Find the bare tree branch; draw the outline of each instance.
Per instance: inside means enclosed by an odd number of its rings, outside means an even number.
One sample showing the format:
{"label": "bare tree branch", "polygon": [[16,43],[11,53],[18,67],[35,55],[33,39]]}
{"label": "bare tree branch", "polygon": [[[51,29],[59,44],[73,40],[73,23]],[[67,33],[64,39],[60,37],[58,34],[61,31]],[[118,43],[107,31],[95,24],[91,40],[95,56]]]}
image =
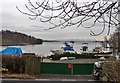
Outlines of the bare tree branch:
{"label": "bare tree branch", "polygon": [[[111,27],[116,27],[120,21],[118,18],[118,12],[119,8],[118,4],[118,0],[116,1],[110,1],[112,2],[106,1],[108,0],[102,2],[99,0],[93,1],[93,2],[90,0],[87,2],[79,3],[79,0],[78,1],[76,0],[40,0],[39,2],[39,0],[34,3],[30,0],[28,0],[28,4],[25,4],[27,11],[23,12],[22,9],[21,11],[17,5],[16,7],[20,13],[21,12],[23,14],[28,16],[31,20],[35,20],[35,19],[39,18],[41,22],[49,23],[53,25],[54,26],[47,28],[49,29],[47,30],[56,28],[61,27],[62,29],[71,26],[76,25],[77,28],[81,26],[89,29],[93,27],[98,24],[101,24],[103,26],[102,31],[98,32],[100,33],[94,33],[91,29],[90,31],[91,33],[89,34],[96,36],[102,34],[104,31],[106,27],[108,30],[107,34],[111,33],[110,32]],[[92,24],[88,26],[89,25],[84,23],[90,23],[91,19],[92,20]],[[52,20],[57,20],[57,23],[54,23],[56,22]]]}

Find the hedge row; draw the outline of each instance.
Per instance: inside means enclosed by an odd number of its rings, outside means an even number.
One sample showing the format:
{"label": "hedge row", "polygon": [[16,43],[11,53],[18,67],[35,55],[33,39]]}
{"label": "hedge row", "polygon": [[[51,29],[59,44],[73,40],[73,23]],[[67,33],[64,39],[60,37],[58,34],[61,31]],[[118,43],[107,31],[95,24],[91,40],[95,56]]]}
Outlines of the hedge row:
{"label": "hedge row", "polygon": [[60,60],[61,57],[75,57],[76,59],[83,58],[96,58],[95,54],[91,53],[87,53],[77,54],[72,54],[68,52],[61,54],[50,55],[52,56],[49,57],[53,59],[51,60]]}

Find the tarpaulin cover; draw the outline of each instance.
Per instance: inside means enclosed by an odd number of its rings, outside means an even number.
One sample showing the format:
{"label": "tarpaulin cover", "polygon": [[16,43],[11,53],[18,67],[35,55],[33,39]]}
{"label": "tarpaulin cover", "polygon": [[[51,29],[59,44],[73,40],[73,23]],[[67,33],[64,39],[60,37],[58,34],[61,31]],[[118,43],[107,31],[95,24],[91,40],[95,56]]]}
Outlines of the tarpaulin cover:
{"label": "tarpaulin cover", "polygon": [[1,51],[0,50],[0,54],[10,54],[21,55],[22,53],[22,51],[20,47],[14,46],[8,46],[8,47]]}
{"label": "tarpaulin cover", "polygon": [[67,46],[63,48],[65,52],[66,51],[69,50],[69,51],[73,51],[73,47],[69,46]]}

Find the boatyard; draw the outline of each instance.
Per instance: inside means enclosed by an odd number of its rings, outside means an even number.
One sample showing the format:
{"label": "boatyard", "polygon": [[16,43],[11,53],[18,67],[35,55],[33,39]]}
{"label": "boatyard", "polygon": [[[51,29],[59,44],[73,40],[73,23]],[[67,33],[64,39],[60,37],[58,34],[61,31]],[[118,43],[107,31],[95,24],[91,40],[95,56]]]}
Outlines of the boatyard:
{"label": "boatyard", "polygon": [[16,0],[9,1],[5,0],[1,0],[2,4],[0,7],[4,11],[0,11],[0,15],[2,15],[2,19],[0,22],[1,26],[0,37],[1,35],[0,42],[0,55],[1,59],[0,66],[1,77],[0,81],[12,83],[17,82],[21,83],[22,82],[42,82],[42,81],[46,82],[51,81],[51,82],[56,81],[63,82],[78,82],[76,81],[82,82],[99,83],[104,82],[111,83],[109,82],[116,83],[120,83],[120,24],[120,0],[22,0],[24,1]]}

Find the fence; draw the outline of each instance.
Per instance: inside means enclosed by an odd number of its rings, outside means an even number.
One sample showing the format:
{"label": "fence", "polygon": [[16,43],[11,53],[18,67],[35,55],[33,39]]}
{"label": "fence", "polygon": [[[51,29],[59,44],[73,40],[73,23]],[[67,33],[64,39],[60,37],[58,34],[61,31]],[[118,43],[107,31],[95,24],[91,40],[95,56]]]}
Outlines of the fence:
{"label": "fence", "polygon": [[37,57],[29,57],[26,59],[25,66],[25,73],[30,74],[34,74],[34,75],[38,74],[38,76],[41,72],[40,73],[41,67],[41,59]]}
{"label": "fence", "polygon": [[91,75],[93,71],[94,65],[94,63],[73,63],[75,64],[67,63],[48,63],[42,62],[41,65],[41,73],[44,74],[66,74],[70,75],[68,74],[79,75]]}

